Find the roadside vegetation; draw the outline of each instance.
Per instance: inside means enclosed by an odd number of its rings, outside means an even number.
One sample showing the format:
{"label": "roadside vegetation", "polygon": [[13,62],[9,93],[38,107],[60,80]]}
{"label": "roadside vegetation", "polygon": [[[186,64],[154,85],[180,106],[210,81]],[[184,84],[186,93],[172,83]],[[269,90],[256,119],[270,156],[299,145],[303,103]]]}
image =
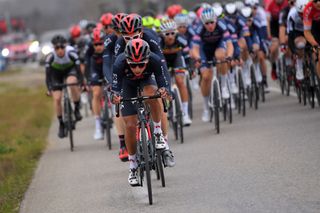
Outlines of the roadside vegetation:
{"label": "roadside vegetation", "polygon": [[[37,85],[31,85],[27,87],[15,84],[14,80],[10,83],[1,81],[2,74],[0,74],[0,163],[0,213],[18,212],[20,203],[31,180],[39,158],[45,147],[49,128],[51,123],[52,113],[52,107],[51,100],[45,96],[45,89],[41,83]],[[19,75],[19,70],[15,74]]]}

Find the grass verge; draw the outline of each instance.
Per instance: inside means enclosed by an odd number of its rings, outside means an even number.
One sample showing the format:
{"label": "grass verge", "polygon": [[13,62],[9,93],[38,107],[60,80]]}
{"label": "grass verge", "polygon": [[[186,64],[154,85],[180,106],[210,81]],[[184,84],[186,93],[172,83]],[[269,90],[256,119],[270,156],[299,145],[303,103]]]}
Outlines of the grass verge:
{"label": "grass verge", "polygon": [[52,107],[51,100],[45,96],[45,87],[39,87],[22,88],[4,83],[0,83],[0,135],[0,213],[18,212],[20,203],[27,188],[30,182],[39,157],[45,147],[49,128],[51,123],[52,113]]}

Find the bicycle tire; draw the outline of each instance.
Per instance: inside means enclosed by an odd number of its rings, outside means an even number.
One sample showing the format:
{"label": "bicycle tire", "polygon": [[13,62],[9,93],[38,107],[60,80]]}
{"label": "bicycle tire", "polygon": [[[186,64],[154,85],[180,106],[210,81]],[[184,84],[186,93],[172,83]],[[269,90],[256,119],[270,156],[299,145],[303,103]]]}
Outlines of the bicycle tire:
{"label": "bicycle tire", "polygon": [[264,83],[260,83],[260,90],[263,104],[265,101],[265,90]]}
{"label": "bicycle tire", "polygon": [[239,101],[240,103],[240,112],[242,108],[242,116],[244,117],[246,115],[246,111],[245,90],[242,74],[243,73],[239,72],[239,78],[238,76],[239,80],[239,97],[237,97],[241,100]]}
{"label": "bicycle tire", "polygon": [[220,125],[219,112],[220,114],[219,110],[220,106],[219,95],[219,90],[218,92],[219,88],[217,82],[214,82],[213,85],[213,96],[214,110],[215,124],[215,128],[218,135],[220,132]]}
{"label": "bicycle tire", "polygon": [[147,129],[144,122],[141,122],[141,130],[140,128],[141,133],[141,137],[142,149],[144,161],[144,165],[146,176],[147,186],[148,192],[149,204],[152,205],[153,203],[152,191],[151,178],[149,155],[148,146],[147,133],[146,135]]}
{"label": "bicycle tire", "polygon": [[109,150],[113,149],[112,148],[111,137],[111,126],[110,121],[111,119],[109,115],[110,115],[109,110],[110,110],[108,104],[109,104],[108,101],[108,97],[105,97],[104,106],[104,114],[103,118],[105,123],[105,132],[106,140],[106,144]]}
{"label": "bicycle tire", "polygon": [[191,119],[193,119],[193,96],[191,86],[190,80],[189,78],[185,81],[187,82],[188,98],[189,96],[188,107],[188,112]]}
{"label": "bicycle tire", "polygon": [[67,119],[67,128],[69,137],[70,145],[70,150],[73,151],[74,149],[73,132],[73,122],[71,112],[72,114],[71,104],[69,100],[70,99],[63,100],[65,101],[65,107]]}
{"label": "bicycle tire", "polygon": [[258,107],[259,93],[259,89],[257,83],[255,75],[255,71],[253,65],[252,65],[250,69],[251,73],[252,83],[251,90],[252,88],[252,98],[251,96],[252,100],[251,99],[252,103],[254,98],[254,107],[257,111]]}
{"label": "bicycle tire", "polygon": [[184,137],[183,128],[184,128],[183,121],[183,114],[181,106],[180,97],[179,99],[178,92],[179,92],[177,88],[174,88],[173,91],[173,93],[175,97],[174,101],[175,103],[176,118],[177,124],[176,122],[177,134],[177,140],[181,139],[180,140],[181,143],[184,143]]}
{"label": "bicycle tire", "polygon": [[286,84],[286,95],[289,96],[290,96],[290,88],[292,84],[292,80],[290,79],[293,79],[292,72],[291,68],[289,66],[285,66],[287,67],[286,70],[286,76],[285,74],[286,78],[285,76],[286,80],[285,78]]}
{"label": "bicycle tire", "polygon": [[165,181],[164,170],[163,161],[162,154],[162,150],[157,150],[156,153],[157,151],[156,155],[157,153],[157,167],[159,174],[159,179],[160,177],[162,187],[165,187]]}

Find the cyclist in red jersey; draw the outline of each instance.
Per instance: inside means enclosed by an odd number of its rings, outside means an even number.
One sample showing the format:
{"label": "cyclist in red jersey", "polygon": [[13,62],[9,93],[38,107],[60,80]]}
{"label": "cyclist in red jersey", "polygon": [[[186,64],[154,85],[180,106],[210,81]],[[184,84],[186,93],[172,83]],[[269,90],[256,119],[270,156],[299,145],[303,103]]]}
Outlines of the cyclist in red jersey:
{"label": "cyclist in red jersey", "polygon": [[272,0],[267,7],[266,10],[268,12],[269,16],[270,29],[272,38],[272,42],[270,48],[270,57],[272,64],[272,75],[273,79],[276,79],[276,65],[275,63],[278,57],[279,51],[278,52],[279,46],[279,18],[281,10],[288,6],[288,1],[286,0]]}
{"label": "cyclist in red jersey", "polygon": [[[319,48],[320,42],[320,0],[314,0],[310,2],[306,5],[306,6],[303,13],[304,35],[306,39],[314,48],[315,49]],[[317,72],[319,78],[320,76],[320,63],[317,63]],[[320,52],[318,55],[318,59],[320,59]]]}

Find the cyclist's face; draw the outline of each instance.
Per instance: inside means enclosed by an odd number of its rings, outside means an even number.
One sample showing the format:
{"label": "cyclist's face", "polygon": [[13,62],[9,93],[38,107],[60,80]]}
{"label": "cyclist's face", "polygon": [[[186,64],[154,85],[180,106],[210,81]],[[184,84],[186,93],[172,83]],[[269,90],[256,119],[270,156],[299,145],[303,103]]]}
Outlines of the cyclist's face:
{"label": "cyclist's face", "polygon": [[320,10],[320,0],[315,1],[315,0],[313,1],[313,5],[314,5],[316,9]]}
{"label": "cyclist's face", "polygon": [[122,34],[123,37],[126,43],[131,40],[133,39],[142,38],[142,32],[135,32],[137,33],[129,34]]}
{"label": "cyclist's face", "polygon": [[111,34],[115,31],[113,29],[110,25],[106,25],[105,27],[104,25],[104,31],[106,35]]}
{"label": "cyclist's face", "polygon": [[65,52],[65,45],[63,44],[58,44],[54,46],[54,49],[58,57],[62,58],[63,56],[64,58]]}
{"label": "cyclist's face", "polygon": [[130,68],[136,77],[137,75],[138,77],[142,75],[142,74],[146,68],[148,61],[148,60],[145,61],[136,63],[128,62]]}
{"label": "cyclist's face", "polygon": [[181,34],[185,34],[187,31],[187,27],[185,26],[179,26],[178,28],[178,32]]}
{"label": "cyclist's face", "polygon": [[165,39],[165,43],[168,45],[172,45],[175,41],[176,37],[176,32],[174,31],[171,31],[163,33]]}
{"label": "cyclist's face", "polygon": [[212,32],[215,30],[216,26],[216,22],[212,21],[208,21],[210,22],[206,22],[204,25],[207,31]]}
{"label": "cyclist's face", "polygon": [[94,45],[94,49],[96,53],[102,53],[104,49],[104,45],[103,42],[100,42],[92,44]]}

